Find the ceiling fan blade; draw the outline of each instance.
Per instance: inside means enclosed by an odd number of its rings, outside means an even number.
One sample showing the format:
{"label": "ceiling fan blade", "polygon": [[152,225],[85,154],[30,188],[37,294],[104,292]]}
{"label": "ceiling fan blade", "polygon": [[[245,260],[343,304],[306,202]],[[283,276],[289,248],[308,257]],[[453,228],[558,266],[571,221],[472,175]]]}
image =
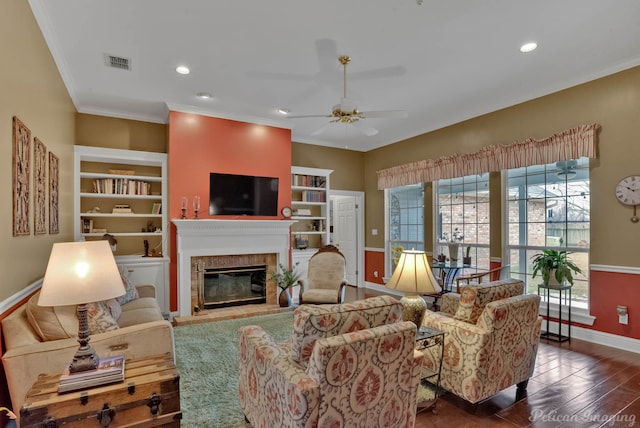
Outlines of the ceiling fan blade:
{"label": "ceiling fan blade", "polygon": [[408,118],[408,112],[403,110],[390,110],[388,111],[370,111],[360,112],[364,118]]}
{"label": "ceiling fan blade", "polygon": [[351,125],[352,125],[367,136],[372,136],[377,134],[378,130],[374,128],[368,126],[364,124],[360,121],[356,121],[351,123]]}
{"label": "ceiling fan blade", "polygon": [[407,69],[403,66],[391,66],[389,67],[369,70],[365,70],[351,73],[349,77],[356,80],[360,80],[380,78],[386,78],[400,76],[406,74]]}
{"label": "ceiling fan blade", "polygon": [[308,118],[330,118],[333,116],[331,115],[324,114],[322,115],[304,115],[288,116],[285,118],[289,119]]}
{"label": "ceiling fan blade", "polygon": [[315,131],[311,134],[312,137],[315,136],[322,134],[326,130],[333,124],[333,122],[329,122],[320,128]]}

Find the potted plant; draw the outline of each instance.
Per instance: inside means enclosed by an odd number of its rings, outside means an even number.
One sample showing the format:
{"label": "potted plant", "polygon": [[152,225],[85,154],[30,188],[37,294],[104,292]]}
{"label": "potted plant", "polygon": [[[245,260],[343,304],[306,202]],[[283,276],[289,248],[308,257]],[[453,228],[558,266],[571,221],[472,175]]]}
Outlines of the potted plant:
{"label": "potted plant", "polygon": [[542,253],[532,256],[532,268],[533,266],[532,277],[535,278],[539,272],[542,277],[545,286],[553,286],[557,287],[564,283],[565,279],[569,284],[573,285],[573,273],[582,273],[582,270],[568,257],[569,253],[567,251],[547,250],[543,250]]}
{"label": "potted plant", "polygon": [[299,280],[300,274],[296,272],[297,262],[291,270],[287,268],[282,264],[279,264],[279,271],[272,271],[270,277],[281,290],[279,297],[279,305],[282,307],[286,307],[290,305],[290,295],[287,290]]}
{"label": "potted plant", "polygon": [[464,236],[461,233],[456,227],[450,237],[446,231],[442,236],[442,241],[447,244],[449,251],[449,258],[452,264],[456,263],[458,259],[458,254],[460,243],[464,240]]}

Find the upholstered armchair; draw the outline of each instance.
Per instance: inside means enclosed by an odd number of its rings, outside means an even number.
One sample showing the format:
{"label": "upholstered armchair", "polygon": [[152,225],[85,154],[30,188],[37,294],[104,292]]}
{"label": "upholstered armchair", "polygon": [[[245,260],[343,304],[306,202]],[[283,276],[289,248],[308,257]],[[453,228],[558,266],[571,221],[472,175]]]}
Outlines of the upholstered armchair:
{"label": "upholstered armchair", "polygon": [[[534,369],[541,328],[539,313],[540,296],[536,295],[523,295],[524,283],[518,280],[504,280],[462,287],[461,294],[449,293],[442,296],[441,313],[428,311],[423,321],[424,325],[445,331],[444,358],[441,375],[441,387],[472,403],[476,403],[514,384],[518,386],[516,395],[523,393]],[[440,355],[428,350],[425,354],[425,366],[431,368],[436,367]]]}
{"label": "upholstered armchair", "polygon": [[242,327],[239,332],[239,400],[247,421],[255,427],[414,427],[417,394],[423,355],[415,350],[416,325],[401,320],[402,308],[398,301],[387,295],[345,304],[300,306],[294,312],[292,338],[284,342],[276,342],[259,326]]}
{"label": "upholstered armchair", "polygon": [[344,255],[334,246],[328,245],[321,248],[309,259],[307,277],[299,280],[300,289],[299,294],[299,304],[307,303],[318,304],[342,303],[344,299],[345,288],[347,284],[345,276],[345,260]]}

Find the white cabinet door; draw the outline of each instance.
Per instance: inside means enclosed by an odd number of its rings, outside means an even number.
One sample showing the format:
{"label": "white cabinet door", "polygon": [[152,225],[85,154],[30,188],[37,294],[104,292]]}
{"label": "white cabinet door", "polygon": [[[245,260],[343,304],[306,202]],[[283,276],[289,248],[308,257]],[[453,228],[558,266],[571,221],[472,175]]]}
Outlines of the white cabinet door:
{"label": "white cabinet door", "polygon": [[162,312],[166,317],[170,313],[169,302],[168,279],[168,260],[164,258],[157,258],[149,257],[147,258],[122,256],[124,257],[116,257],[116,261],[120,270],[132,285],[149,284],[156,286],[156,297]]}
{"label": "white cabinet door", "polygon": [[[310,250],[296,250],[292,251],[292,267],[295,266],[296,272],[300,273],[300,278],[306,278],[308,270],[308,265],[310,257],[317,252],[317,249]],[[299,286],[295,286],[292,290],[292,300],[294,304],[299,304]]]}

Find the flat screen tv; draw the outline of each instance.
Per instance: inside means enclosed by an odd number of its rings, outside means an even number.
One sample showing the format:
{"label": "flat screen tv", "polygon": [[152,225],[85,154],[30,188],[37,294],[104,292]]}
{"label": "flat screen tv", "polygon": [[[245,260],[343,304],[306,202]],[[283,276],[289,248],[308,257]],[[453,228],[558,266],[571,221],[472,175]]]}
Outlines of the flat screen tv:
{"label": "flat screen tv", "polygon": [[278,178],[218,173],[211,172],[210,177],[209,215],[255,216],[277,216],[278,198]]}

